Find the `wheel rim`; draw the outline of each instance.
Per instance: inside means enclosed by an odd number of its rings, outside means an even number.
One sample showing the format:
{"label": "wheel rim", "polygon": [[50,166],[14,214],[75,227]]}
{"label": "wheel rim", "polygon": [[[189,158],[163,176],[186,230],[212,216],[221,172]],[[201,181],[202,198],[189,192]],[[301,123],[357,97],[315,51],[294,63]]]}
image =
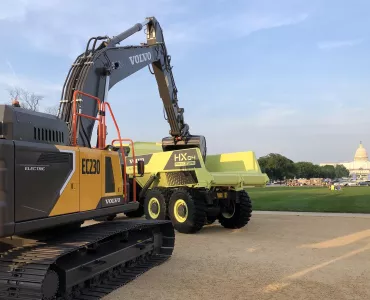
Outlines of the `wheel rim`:
{"label": "wheel rim", "polygon": [[179,199],[175,202],[174,209],[174,215],[176,220],[180,223],[182,223],[186,221],[188,216],[188,208],[186,203],[183,199]]}
{"label": "wheel rim", "polygon": [[229,211],[222,212],[222,216],[227,219],[231,219],[234,216],[235,212],[235,205],[236,204],[232,203],[232,208],[230,209],[227,210]]}
{"label": "wheel rim", "polygon": [[153,219],[159,218],[158,217],[160,213],[160,204],[158,200],[159,199],[152,197],[149,202],[148,207],[149,216]]}

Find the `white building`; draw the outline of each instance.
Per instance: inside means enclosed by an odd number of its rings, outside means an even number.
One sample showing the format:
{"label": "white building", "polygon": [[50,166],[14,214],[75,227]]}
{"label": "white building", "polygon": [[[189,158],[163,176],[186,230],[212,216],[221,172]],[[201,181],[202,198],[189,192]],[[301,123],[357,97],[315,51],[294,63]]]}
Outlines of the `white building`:
{"label": "white building", "polygon": [[321,163],[320,166],[329,165],[335,166],[340,164],[347,168],[349,170],[351,178],[358,180],[370,180],[370,162],[368,159],[367,151],[364,147],[360,141],[360,144],[354,155],[354,160],[350,162],[334,163]]}

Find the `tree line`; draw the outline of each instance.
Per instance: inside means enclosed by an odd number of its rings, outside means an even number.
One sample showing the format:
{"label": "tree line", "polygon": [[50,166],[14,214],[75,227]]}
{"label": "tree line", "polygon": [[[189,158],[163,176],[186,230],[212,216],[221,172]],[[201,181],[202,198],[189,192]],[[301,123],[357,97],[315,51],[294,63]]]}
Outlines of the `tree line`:
{"label": "tree line", "polygon": [[321,166],[308,162],[302,161],[298,162],[294,162],[290,159],[282,155],[275,153],[271,153],[267,155],[259,158],[258,160],[261,170],[269,176],[270,180],[279,180],[299,178],[328,178],[332,179],[344,177],[349,177],[349,171],[342,165],[337,165],[336,167],[329,165]]}
{"label": "tree line", "polygon": [[[29,91],[23,88],[17,87],[13,87],[15,88],[8,89],[9,96],[11,99],[11,101],[16,100],[20,103],[21,107],[34,111],[39,111],[40,109],[40,105],[44,98],[44,96]],[[59,105],[53,105],[55,106],[50,106],[45,108],[44,111],[45,112],[53,115],[57,115],[58,111]]]}

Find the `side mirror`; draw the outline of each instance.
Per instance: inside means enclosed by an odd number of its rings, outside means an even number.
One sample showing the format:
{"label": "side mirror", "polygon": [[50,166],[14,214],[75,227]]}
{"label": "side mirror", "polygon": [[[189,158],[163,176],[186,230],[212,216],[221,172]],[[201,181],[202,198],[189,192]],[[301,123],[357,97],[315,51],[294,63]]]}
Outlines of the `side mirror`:
{"label": "side mirror", "polygon": [[138,161],[137,162],[137,170],[138,176],[143,177],[145,171],[144,162],[145,161],[140,160]]}

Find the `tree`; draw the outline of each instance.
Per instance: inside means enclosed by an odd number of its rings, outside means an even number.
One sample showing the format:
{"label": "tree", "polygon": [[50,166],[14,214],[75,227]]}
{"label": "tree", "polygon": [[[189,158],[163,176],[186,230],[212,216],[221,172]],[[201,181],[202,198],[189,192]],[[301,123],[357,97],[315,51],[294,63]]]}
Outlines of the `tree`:
{"label": "tree", "polygon": [[315,178],[328,178],[332,179],[344,177],[349,177],[349,171],[342,165],[336,165],[335,167],[331,165],[320,166],[312,163],[303,161],[294,163],[293,161],[279,154],[274,153],[270,153],[269,155],[261,157],[257,160],[260,166],[262,171],[268,175],[271,180],[281,180],[285,178],[288,179],[296,177],[297,178],[304,178],[308,179]]}
{"label": "tree", "polygon": [[313,168],[313,176],[311,177],[316,178],[320,178],[324,177],[322,175],[322,167],[319,167],[321,166],[315,164]]}
{"label": "tree", "polygon": [[39,111],[39,106],[44,97],[43,96],[32,93],[22,88],[14,87],[16,88],[8,89],[8,91],[10,96],[12,100],[13,100],[17,99],[20,103],[22,107],[33,111]]}
{"label": "tree", "polygon": [[53,106],[51,106],[46,108],[45,111],[46,113],[57,116],[58,114],[59,106],[57,105]]}
{"label": "tree", "polygon": [[340,164],[341,165],[336,165],[335,170],[335,176],[336,178],[349,177],[350,174],[348,169],[344,167],[344,166]]}
{"label": "tree", "polygon": [[320,168],[321,174],[320,174],[321,176],[319,177],[326,178],[334,179],[336,178],[336,174],[335,167],[331,165],[325,165]]}
{"label": "tree", "polygon": [[[40,107],[40,103],[44,98],[44,96],[38,95],[34,93],[32,93],[22,88],[16,87],[15,88],[9,89],[8,88],[9,95],[11,98],[11,100],[18,100],[23,108],[28,109],[34,111],[39,111]],[[49,114],[57,116],[59,108],[59,105],[54,105],[56,106],[52,106],[45,108],[44,112],[48,113]]]}
{"label": "tree", "polygon": [[296,162],[295,164],[296,174],[295,174],[297,178],[308,178],[306,179],[315,178],[317,175],[317,171],[318,171],[314,164],[310,162]]}
{"label": "tree", "polygon": [[286,157],[279,154],[271,153],[266,156],[260,157],[258,161],[262,171],[268,175],[270,179],[275,180],[282,180],[285,178],[289,179],[290,178],[294,178],[295,174],[295,169],[294,162]]}

